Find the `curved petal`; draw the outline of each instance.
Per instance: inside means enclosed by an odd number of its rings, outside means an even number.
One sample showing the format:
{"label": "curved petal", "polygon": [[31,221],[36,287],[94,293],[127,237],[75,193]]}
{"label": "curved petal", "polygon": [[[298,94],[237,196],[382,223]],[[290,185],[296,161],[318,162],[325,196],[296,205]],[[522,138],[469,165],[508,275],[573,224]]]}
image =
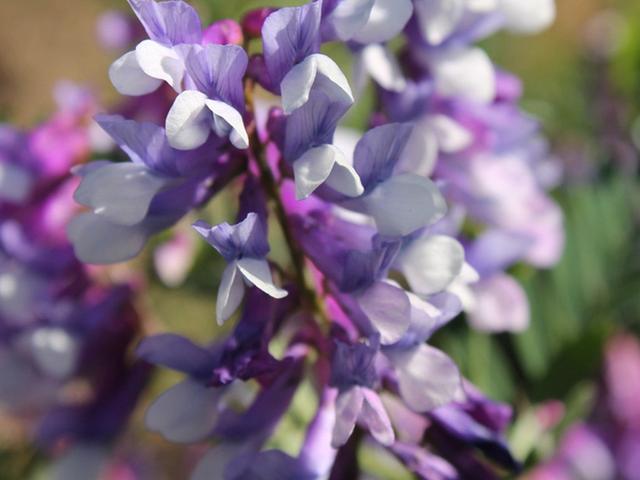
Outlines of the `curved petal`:
{"label": "curved petal", "polygon": [[92,213],[82,213],[71,220],[67,228],[67,234],[73,245],[76,256],[84,263],[95,264],[111,264],[126,261],[136,256],[143,248],[148,238],[149,232],[141,225],[126,226],[116,224],[110,221],[106,217]]}
{"label": "curved petal", "polygon": [[170,183],[170,179],[156,175],[144,165],[132,163],[112,163],[90,171],[84,175],[74,197],[77,202],[93,209],[95,214],[100,215],[119,225],[132,226],[142,221],[147,214],[150,205],[155,195]]}
{"label": "curved petal", "polygon": [[262,29],[263,48],[265,63],[274,87],[277,88],[284,77],[294,65],[310,55],[318,52],[320,48],[320,27],[322,2],[310,2],[303,6],[282,8],[270,14],[264,22]]}
{"label": "curved petal", "polygon": [[521,285],[511,276],[500,273],[479,282],[473,289],[475,295],[473,307],[469,313],[468,318],[471,325],[478,330],[490,332],[521,332],[527,329],[530,319],[529,305],[526,294]]}
{"label": "curved petal", "polygon": [[376,187],[372,193],[363,198],[366,210],[374,219],[380,234],[390,236],[405,236],[442,218],[446,212],[446,204],[436,185],[428,179],[410,174],[399,174]]}
{"label": "curved petal", "polygon": [[377,282],[358,297],[358,303],[369,320],[380,334],[381,344],[386,345],[393,344],[400,340],[407,331],[410,325],[411,317],[411,306],[409,298],[404,290],[400,288],[385,282]]}
{"label": "curved petal", "polygon": [[309,150],[293,163],[294,174],[296,190],[296,198],[299,200],[305,199],[327,180],[334,166],[337,153],[337,149],[330,145],[322,145]]}
{"label": "curved petal", "polygon": [[136,351],[136,356],[146,361],[155,365],[161,365],[168,368],[195,376],[201,375],[210,370],[214,360],[212,354],[207,350],[193,343],[185,337],[173,334],[160,334],[144,338],[140,343]]}
{"label": "curved petal", "polygon": [[181,90],[181,85],[185,69],[183,60],[180,57],[173,49],[162,45],[152,40],[143,40],[136,48],[135,53],[138,64],[144,73],[153,78],[167,82],[172,88],[178,92]]}
{"label": "curved petal", "polygon": [[334,448],[338,448],[346,443],[353,431],[357,420],[360,414],[364,400],[364,396],[361,388],[357,386],[351,388],[347,391],[339,395],[336,401],[336,421],[334,427],[331,444]]}
{"label": "curved petal", "polygon": [[362,388],[364,400],[359,418],[360,422],[364,423],[371,434],[375,439],[383,445],[388,446],[392,445],[395,440],[395,435],[388,415],[380,398],[377,393],[367,388]]}
{"label": "curved petal", "polygon": [[206,100],[206,105],[214,116],[214,130],[217,135],[221,137],[229,136],[231,142],[237,149],[247,149],[249,146],[249,139],[242,116],[234,107],[223,102],[214,100]]}
{"label": "curved petal", "polygon": [[278,288],[273,282],[269,265],[267,261],[262,259],[248,258],[243,258],[237,261],[237,267],[245,278],[252,284],[273,298],[280,299],[285,297],[289,294],[286,290]]}
{"label": "curved petal", "polygon": [[431,66],[436,88],[439,94],[448,97],[460,97],[480,103],[491,103],[496,97],[496,75],[493,64],[487,54],[481,48],[469,48],[444,52],[432,59]]}
{"label": "curved petal", "polygon": [[326,183],[329,187],[346,196],[354,198],[364,194],[364,187],[356,170],[340,150],[336,149],[337,153],[335,157],[335,163]]}
{"label": "curved petal", "polygon": [[338,65],[328,56],[321,54],[314,54],[309,56],[302,62],[292,68],[281,82],[282,103],[285,114],[290,114],[308,102],[312,88],[317,88],[323,91],[330,99],[341,103],[352,104],[354,100],[348,81]]}
{"label": "curved petal", "polygon": [[352,39],[363,44],[385,42],[393,38],[401,32],[411,17],[413,12],[413,5],[411,0],[375,0],[374,4],[366,24]]}
{"label": "curved petal", "polygon": [[148,408],[145,415],[145,425],[149,430],[159,433],[169,441],[179,443],[189,443],[201,441],[211,434],[218,417],[218,407],[217,400],[219,396],[219,391],[213,388],[209,388],[200,383],[193,380],[187,379],[164,392]]}
{"label": "curved petal", "polygon": [[372,44],[365,47],[359,55],[360,68],[362,68],[383,88],[390,91],[401,92],[406,86],[406,81],[396,57],[385,47],[379,44]]}
{"label": "curved petal", "polygon": [[191,474],[190,480],[227,480],[226,471],[226,467],[243,454],[247,447],[243,444],[236,444],[229,442],[225,442],[217,445],[209,450],[200,460]]}
{"label": "curved petal", "polygon": [[375,0],[342,0],[337,6],[331,14],[330,20],[335,30],[337,35],[341,40],[346,41],[354,37],[358,32],[364,28],[371,14]]}
{"label": "curved petal", "polygon": [[428,235],[415,240],[405,251],[399,261],[401,269],[413,291],[422,295],[429,295],[443,291],[456,279],[461,272],[464,261],[464,249],[458,241],[451,237],[439,235]]}
{"label": "curved petal", "polygon": [[529,0],[525,2],[518,0],[501,0],[500,10],[501,10],[505,20],[505,28],[515,33],[530,34],[538,33],[548,28],[555,21],[556,11],[555,0]]}
{"label": "curved petal", "polygon": [[237,268],[237,264],[233,262],[226,267],[223,273],[217,296],[216,309],[216,316],[218,325],[222,325],[235,311],[240,304],[244,295],[245,289],[244,284]]}
{"label": "curved petal", "polygon": [[193,90],[187,90],[178,95],[167,115],[165,122],[166,135],[169,143],[173,148],[180,150],[191,150],[201,146],[205,143],[211,131],[211,122],[206,106],[207,97],[203,93]]}
{"label": "curved petal", "polygon": [[432,45],[439,45],[453,33],[462,19],[465,9],[465,0],[451,0],[447,1],[433,0],[417,0],[415,3],[417,18],[423,37]]}
{"label": "curved petal", "polygon": [[122,95],[135,96],[141,96],[152,92],[158,89],[162,83],[162,80],[149,76],[143,71],[138,62],[136,52],[132,51],[123,55],[119,58],[110,66],[108,74],[111,82],[117,91]]}
{"label": "curved petal", "polygon": [[417,412],[425,412],[446,404],[458,399],[462,390],[461,376],[455,363],[446,355],[442,352],[425,344],[423,344],[408,350],[392,351],[388,355],[397,372],[400,392],[403,399],[410,408]]}

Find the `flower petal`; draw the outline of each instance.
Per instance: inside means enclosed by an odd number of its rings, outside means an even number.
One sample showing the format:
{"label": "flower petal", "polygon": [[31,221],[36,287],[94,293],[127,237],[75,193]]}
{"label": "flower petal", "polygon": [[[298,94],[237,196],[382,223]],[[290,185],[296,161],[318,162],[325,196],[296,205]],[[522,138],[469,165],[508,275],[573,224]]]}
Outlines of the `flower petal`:
{"label": "flower petal", "polygon": [[385,42],[393,38],[401,32],[411,17],[413,12],[413,5],[411,0],[375,0],[374,4],[365,26],[354,35],[353,40],[364,44]]}
{"label": "flower petal", "polygon": [[166,134],[170,145],[174,148],[180,150],[192,150],[204,144],[209,136],[211,129],[211,121],[206,105],[207,97],[203,93],[193,90],[187,90],[178,95],[167,115],[165,123]]}
{"label": "flower petal", "polygon": [[160,334],[144,338],[136,350],[136,356],[146,361],[155,365],[159,365],[194,376],[205,374],[212,368],[213,362],[213,356],[209,351],[195,344],[186,338],[175,334]]}
{"label": "flower petal", "polygon": [[383,445],[388,446],[392,445],[395,440],[395,435],[389,417],[381,400],[377,393],[367,388],[362,388],[364,399],[361,412],[358,420],[365,424],[369,431],[375,439]]}
{"label": "flower petal", "polygon": [[462,390],[461,376],[455,363],[446,355],[442,352],[425,344],[422,344],[408,350],[392,351],[387,353],[397,372],[400,392],[403,399],[410,408],[417,412],[425,412],[446,404],[458,399]]}
{"label": "flower petal", "polygon": [[84,263],[95,264],[111,264],[128,260],[136,256],[143,248],[150,234],[143,225],[128,226],[115,224],[105,217],[91,213],[82,213],[72,219],[67,228],[67,234],[73,244],[76,256]]}
{"label": "flower petal", "polygon": [[361,69],[368,74],[383,88],[390,91],[401,92],[406,86],[406,81],[396,57],[385,47],[379,44],[372,44],[367,46],[362,50],[357,58],[356,70]]}
{"label": "flower petal", "polygon": [[525,2],[518,0],[500,0],[500,9],[505,19],[505,28],[515,33],[530,34],[538,33],[548,28],[554,22],[556,14],[556,9],[555,0],[529,0]]}
{"label": "flower petal", "polygon": [[528,300],[525,292],[519,283],[512,277],[505,274],[499,273],[489,278],[481,280],[473,289],[475,296],[473,306],[470,311],[468,317],[470,324],[478,330],[490,332],[522,332],[529,326],[530,316]]}
{"label": "flower petal", "polygon": [[158,89],[162,83],[161,79],[154,78],[146,74],[139,65],[136,52],[132,51],[123,55],[114,62],[109,69],[109,77],[111,82],[117,91],[122,95],[135,96],[141,96],[152,92]]}
{"label": "flower petal", "polygon": [[145,424],[149,430],[159,433],[169,441],[179,443],[190,443],[204,440],[212,432],[218,417],[218,409],[217,400],[220,394],[217,389],[207,387],[202,384],[191,379],[187,379],[164,392],[148,408],[145,415]]}
{"label": "flower petal", "polygon": [[119,225],[132,226],[143,220],[155,195],[170,183],[171,179],[156,175],[144,165],[132,163],[112,163],[90,171],[84,175],[74,197],[77,202],[93,209],[95,214],[100,215]]}
{"label": "flower petal", "polygon": [[419,238],[410,244],[403,254],[399,261],[400,267],[413,291],[422,295],[429,295],[443,291],[456,279],[461,272],[464,261],[464,249],[458,241],[451,237],[439,235],[427,235]]}
{"label": "flower petal", "polygon": [[465,9],[465,0],[451,0],[447,1],[433,0],[416,0],[415,5],[417,19],[423,36],[431,45],[439,45],[453,33],[462,19]]}
{"label": "flower petal", "polygon": [[336,421],[334,427],[331,444],[334,448],[338,448],[346,443],[353,431],[357,420],[360,414],[364,400],[364,396],[361,388],[356,386],[351,388],[347,391],[340,394],[336,401]]}
{"label": "flower petal", "polygon": [[181,84],[184,74],[185,69],[183,60],[180,57],[173,49],[160,44],[152,40],[145,40],[136,46],[135,54],[138,64],[144,73],[153,78],[165,81],[178,93],[181,89]]}
{"label": "flower petal", "polygon": [[242,116],[234,107],[223,102],[214,100],[206,100],[206,105],[214,116],[214,130],[218,136],[223,137],[229,136],[231,142],[237,149],[247,149],[249,146],[249,139]]}
{"label": "flower petal", "polygon": [[309,99],[312,88],[318,89],[324,92],[330,100],[346,104],[352,104],[354,100],[348,81],[339,66],[328,56],[321,54],[314,54],[309,56],[302,62],[292,68],[281,82],[282,103],[285,114],[289,114],[306,104]]}
{"label": "flower petal", "polygon": [[272,297],[278,299],[285,298],[288,294],[286,290],[278,288],[273,282],[269,265],[267,261],[263,259],[249,258],[243,258],[237,261],[237,267],[245,278],[252,284]]}
{"label": "flower petal", "polygon": [[341,40],[346,41],[352,39],[366,24],[371,14],[375,0],[342,0],[337,6],[331,14],[330,20],[335,30],[337,35]]}
{"label": "flower petal", "polygon": [[245,289],[244,284],[236,263],[234,262],[226,267],[223,273],[217,296],[216,309],[216,317],[218,325],[222,325],[235,311],[240,304],[244,295]]}
{"label": "flower petal", "polygon": [[377,282],[358,297],[358,302],[361,308],[369,320],[380,334],[381,343],[384,345],[392,344],[400,340],[407,331],[409,327],[411,319],[411,306],[409,298],[404,290],[400,288],[385,282]]}
{"label": "flower petal", "polygon": [[401,174],[393,177],[380,185],[370,194],[363,198],[367,212],[374,218],[380,234],[390,236],[405,236],[442,218],[446,212],[446,204],[436,185],[428,179],[410,174]]}
{"label": "flower petal", "polygon": [[496,97],[496,75],[493,64],[488,56],[482,49],[476,47],[445,52],[434,57],[431,62],[431,67],[435,82],[436,88],[439,94],[448,97],[459,97],[480,103],[491,103]]}

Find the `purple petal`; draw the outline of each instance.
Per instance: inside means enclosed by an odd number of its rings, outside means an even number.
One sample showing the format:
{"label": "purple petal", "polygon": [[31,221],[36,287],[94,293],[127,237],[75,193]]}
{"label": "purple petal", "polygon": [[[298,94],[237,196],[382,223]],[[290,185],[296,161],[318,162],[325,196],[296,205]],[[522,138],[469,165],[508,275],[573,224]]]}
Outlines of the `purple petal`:
{"label": "purple petal", "polygon": [[230,262],[243,256],[253,258],[263,258],[269,253],[269,248],[264,227],[263,222],[256,213],[250,212],[242,222],[232,225],[225,223],[212,227],[205,222],[199,221],[194,224],[194,227],[207,241],[211,245],[229,262]]}
{"label": "purple petal", "polygon": [[372,436],[380,443],[387,446],[392,444],[396,438],[389,418],[380,398],[376,392],[367,388],[363,388],[364,401],[359,419],[368,429]]}
{"label": "purple petal", "polygon": [[264,57],[274,89],[279,90],[280,82],[293,66],[308,56],[319,51],[320,43],[320,36],[321,2],[314,2],[300,7],[283,8],[273,13],[265,20],[262,31]]}
{"label": "purple petal", "polygon": [[204,93],[211,99],[220,100],[230,104],[240,111],[244,111],[244,94],[242,80],[248,64],[248,58],[246,53],[241,47],[234,45],[226,45],[208,44],[201,49],[193,50],[188,57],[186,63],[187,71],[193,80],[198,90]]}
{"label": "purple petal", "polygon": [[370,191],[377,185],[390,177],[411,134],[412,126],[405,124],[390,124],[375,128],[366,133],[358,143],[354,155],[354,165],[361,179],[366,191]]}
{"label": "purple petal", "polygon": [[201,24],[198,14],[187,2],[174,0],[158,2],[151,0],[128,0],[131,7],[147,32],[149,38],[166,45],[191,44],[199,43],[202,37]]}
{"label": "purple petal", "polygon": [[212,354],[204,348],[196,345],[186,338],[172,334],[160,334],[143,339],[137,349],[136,353],[138,357],[150,363],[163,366],[178,371],[183,372],[195,377],[207,377],[211,372],[214,365],[214,359]]}

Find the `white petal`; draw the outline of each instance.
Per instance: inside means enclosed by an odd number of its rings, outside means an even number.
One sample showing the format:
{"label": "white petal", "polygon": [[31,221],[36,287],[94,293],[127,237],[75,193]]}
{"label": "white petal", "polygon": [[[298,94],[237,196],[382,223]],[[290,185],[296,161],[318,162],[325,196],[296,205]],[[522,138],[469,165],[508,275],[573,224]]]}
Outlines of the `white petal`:
{"label": "white petal", "polygon": [[505,28],[515,33],[530,34],[538,33],[548,28],[554,22],[556,14],[556,9],[555,0],[501,0],[500,8],[505,18]]}
{"label": "white petal", "polygon": [[344,0],[340,2],[332,13],[330,19],[334,27],[339,38],[344,41],[350,40],[365,26],[371,14],[375,0]]}
{"label": "white petal", "polygon": [[411,305],[409,297],[403,289],[391,284],[384,282],[377,282],[358,297],[358,303],[365,314],[371,323],[380,334],[380,339],[382,344],[387,345],[395,343],[400,340],[407,331],[410,325],[411,317]]}
{"label": "white petal", "polygon": [[455,30],[462,19],[465,9],[465,0],[416,0],[415,5],[418,22],[424,38],[432,45],[438,45],[448,38]]}
{"label": "white petal", "polygon": [[162,83],[162,79],[152,78],[143,71],[138,62],[136,52],[132,50],[119,58],[109,67],[109,77],[111,82],[118,92],[124,95],[137,96],[148,94],[158,89]]}
{"label": "white petal", "polygon": [[377,83],[386,90],[400,92],[406,87],[406,82],[396,57],[385,47],[379,44],[371,44],[364,48],[360,54],[359,60],[362,64],[362,66]]}
{"label": "white petal", "polygon": [[439,235],[428,235],[415,240],[404,252],[399,262],[401,269],[413,291],[423,295],[430,295],[443,291],[460,275],[464,261],[464,249],[458,241],[450,237]]}
{"label": "white petal", "polygon": [[148,429],[164,436],[167,440],[178,443],[190,443],[204,440],[212,431],[218,418],[218,411],[217,398],[220,392],[214,388],[209,388],[191,379],[187,379],[167,390],[150,405],[145,415],[145,424]]}
{"label": "white petal", "polygon": [[18,166],[7,163],[0,162],[0,200],[6,200],[17,203],[25,201],[30,193],[33,185],[33,179],[26,170]]}
{"label": "white petal", "polygon": [[377,393],[367,388],[362,388],[364,399],[359,417],[359,421],[365,424],[372,436],[383,445],[387,446],[392,445],[395,440],[395,435],[389,417],[381,400]]}
{"label": "white petal", "polygon": [[278,299],[285,298],[288,294],[286,290],[278,288],[273,282],[269,265],[267,261],[262,259],[248,258],[243,258],[237,261],[238,268],[244,277],[252,284],[272,297]]}
{"label": "white petal", "polygon": [[54,463],[52,467],[51,478],[55,480],[83,479],[94,480],[102,478],[103,471],[109,458],[109,454],[106,447],[101,445],[85,444],[78,444],[73,446],[58,459]]}
{"label": "white petal", "polygon": [[242,116],[235,108],[221,101],[207,100],[206,104],[209,109],[214,115],[214,129],[217,135],[223,137],[228,135],[232,144],[239,149],[247,149],[249,146],[249,140]]}
{"label": "white petal", "polygon": [[356,422],[361,411],[364,399],[363,393],[360,387],[355,386],[344,392],[339,395],[336,401],[336,421],[334,427],[331,446],[338,448],[346,443],[354,430]]}
{"label": "white petal", "polygon": [[240,304],[244,295],[245,287],[235,261],[226,267],[223,273],[220,286],[219,286],[216,305],[216,314],[217,322],[220,326],[232,315]]}
{"label": "white petal", "polygon": [[33,357],[41,371],[42,371],[54,378],[63,379],[70,375],[75,369],[79,350],[77,341],[67,332],[62,329],[50,327],[52,328],[40,328],[32,332],[29,337],[29,341]]}
{"label": "white petal", "polygon": [[457,122],[445,115],[436,114],[428,117],[428,122],[431,128],[435,133],[438,140],[439,149],[443,152],[448,153],[456,153],[469,147],[473,141],[473,137],[472,133]]}
{"label": "white petal", "polygon": [[338,149],[338,153],[335,157],[335,163],[326,183],[329,186],[338,192],[352,198],[360,196],[364,193],[364,188],[358,174],[353,166],[343,154]]}
{"label": "white petal", "polygon": [[79,203],[93,209],[95,214],[104,216],[111,221],[120,225],[132,226],[143,220],[155,195],[166,186],[172,180],[156,175],[144,165],[127,162],[125,163],[112,163],[89,171],[84,175],[80,184],[74,195],[75,200]]}
{"label": "white petal", "polygon": [[173,49],[160,44],[151,40],[144,40],[137,46],[135,51],[137,60],[140,67],[147,75],[153,78],[165,81],[177,92],[181,91],[181,85],[185,70],[183,61],[177,53]]}
{"label": "white petal", "polygon": [[438,157],[439,148],[437,136],[428,117],[416,123],[414,127],[407,143],[401,154],[397,169],[398,171],[407,172],[426,177],[431,175],[436,164]]}
{"label": "white petal", "polygon": [[401,174],[393,177],[376,187],[373,192],[364,198],[366,210],[374,218],[380,234],[391,236],[402,236],[407,235],[440,219],[446,213],[446,204],[436,185],[428,179],[410,174]]}
{"label": "white petal", "polygon": [[511,276],[504,274],[498,274],[483,280],[474,286],[475,302],[467,317],[472,327],[478,330],[489,332],[522,332],[529,326],[530,316],[528,300],[525,292],[519,283]]}
{"label": "white petal", "polygon": [[348,81],[338,65],[330,58],[322,54],[314,54],[309,56],[302,62],[292,68],[281,82],[282,103],[285,114],[289,114],[301,107],[308,101],[310,93],[313,87],[321,89],[328,95],[330,99],[347,103],[353,103],[353,96]]}
{"label": "white petal", "polygon": [[178,95],[167,115],[165,123],[166,134],[169,144],[174,148],[180,150],[189,150],[197,148],[205,143],[211,131],[211,127],[210,114],[206,107],[207,96],[199,91],[187,90]]}
{"label": "white petal", "polygon": [[148,232],[140,225],[129,226],[119,225],[109,221],[106,217],[92,213],[82,213],[72,219],[67,228],[68,237],[72,241],[76,255],[82,262],[92,264],[110,264],[128,260],[136,256],[143,249],[148,237]]}
{"label": "white petal", "polygon": [[354,40],[364,44],[371,43],[385,42],[391,39],[397,35],[402,31],[409,20],[413,12],[413,6],[411,0],[375,0],[375,2],[366,25],[353,37]]}
{"label": "white petal", "polygon": [[492,62],[486,53],[481,48],[469,48],[444,52],[434,57],[431,62],[432,72],[434,77],[437,92],[441,95],[449,97],[460,97],[480,103],[489,103],[494,100],[496,93],[496,75]]}
{"label": "white petal", "polygon": [[351,197],[356,197],[362,194],[364,190],[358,174],[339,149],[332,145],[322,145],[309,150],[293,163],[293,167],[296,186],[296,195],[298,200],[306,198],[310,195],[321,185],[326,181],[329,186],[339,192]]}
{"label": "white petal", "polygon": [[409,350],[390,352],[389,357],[397,372],[400,392],[402,397],[410,408],[417,412],[425,412],[454,401],[458,398],[462,389],[460,373],[454,362],[444,353],[425,344],[421,344]]}

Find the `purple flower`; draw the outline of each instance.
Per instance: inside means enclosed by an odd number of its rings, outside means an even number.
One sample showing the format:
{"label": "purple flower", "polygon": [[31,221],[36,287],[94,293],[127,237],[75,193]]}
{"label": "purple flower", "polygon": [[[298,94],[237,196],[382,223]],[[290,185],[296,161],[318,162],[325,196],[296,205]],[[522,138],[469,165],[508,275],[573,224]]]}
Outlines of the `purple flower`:
{"label": "purple flower", "polygon": [[217,322],[221,325],[230,317],[239,305],[244,295],[245,287],[245,282],[258,288],[274,298],[282,298],[287,295],[287,291],[276,287],[273,281],[268,262],[265,258],[269,251],[263,220],[259,218],[257,214],[252,212],[241,222],[235,225],[225,223],[212,227],[201,220],[193,226],[224,258],[228,264],[223,274],[217,300],[216,309]]}

